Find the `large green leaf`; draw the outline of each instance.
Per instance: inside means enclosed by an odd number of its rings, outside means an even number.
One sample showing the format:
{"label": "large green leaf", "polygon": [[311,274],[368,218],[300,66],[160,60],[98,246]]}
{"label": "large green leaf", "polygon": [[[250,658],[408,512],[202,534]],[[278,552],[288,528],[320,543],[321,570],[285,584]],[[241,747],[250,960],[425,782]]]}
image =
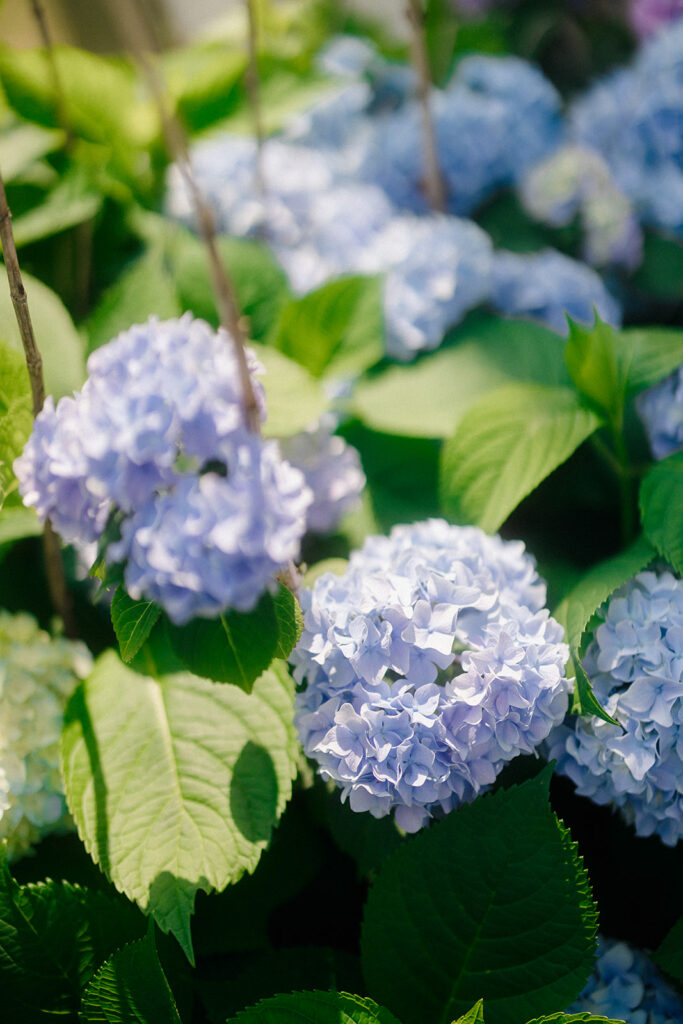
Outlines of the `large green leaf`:
{"label": "large green leaf", "polygon": [[653,958],[659,967],[679,983],[679,985],[683,984],[683,918],[680,918],[666,936],[656,951]]}
{"label": "large green leaf", "polygon": [[642,481],[639,500],[644,532],[648,539],[679,574],[683,576],[683,451],[672,455],[654,465]]}
{"label": "large green leaf", "polygon": [[330,375],[357,375],[381,359],[384,352],[383,301],[383,278],[352,276],[332,281],[303,297],[292,301],[283,309],[275,343],[280,350],[305,367],[315,376]]}
{"label": "large green leaf", "polygon": [[[98,659],[93,672],[74,695],[66,711],[62,751],[68,804],[87,850],[120,890],[154,916],[163,931],[172,931],[191,960],[190,918],[197,890],[222,889],[246,872],[253,870],[290,795],[297,751],[292,722],[292,684],[284,666],[277,662],[257,680],[249,697],[236,687],[219,685],[186,673],[145,675],[125,666],[111,650]],[[139,657],[156,673],[153,658],[147,646]]]}
{"label": "large green leaf", "polygon": [[447,1024],[483,997],[487,1024],[517,1024],[530,1016],[572,1003],[583,987],[593,966],[596,918],[587,876],[568,832],[555,817],[548,801],[550,773],[546,768],[539,776],[517,787],[481,797],[406,842],[384,862],[367,899],[361,941],[363,966],[369,992],[409,1024]]}
{"label": "large green leaf", "polygon": [[634,393],[651,386],[670,374],[683,363],[683,330],[659,327],[630,328],[620,331],[620,343],[628,348],[630,354],[629,359],[627,382],[628,390]]}
{"label": "large green leaf", "polygon": [[569,381],[564,359],[562,339],[553,331],[528,321],[502,319],[491,314],[474,313],[459,327],[449,334],[445,347],[422,357],[412,366],[392,366],[370,379],[359,382],[354,395],[355,410],[367,425],[376,430],[419,437],[445,438],[450,436],[469,407],[487,392],[511,381],[536,381],[550,385],[562,385]]}
{"label": "large green leaf", "polygon": [[[56,399],[77,389],[82,385],[85,375],[85,367],[82,341],[66,309],[57,295],[41,282],[27,273],[23,278],[37,344],[42,356],[46,388]],[[0,265],[0,322],[3,326],[3,339],[18,352],[23,353],[21,337],[12,306],[5,267]]]}
{"label": "large green leaf", "polygon": [[621,429],[626,391],[630,353],[617,332],[612,326],[599,320],[596,314],[596,321],[590,328],[569,319],[570,333],[566,348],[566,361],[571,376],[581,395],[598,410],[615,429]]}
{"label": "large green leaf", "polygon": [[660,301],[676,303],[683,297],[683,246],[678,242],[651,232],[645,234],[643,258],[641,265],[634,275],[633,282],[636,287],[652,294]]}
{"label": "large green leaf", "polygon": [[144,933],[145,920],[132,905],[121,899],[114,900],[100,892],[91,892],[66,882],[49,881],[20,887],[9,873],[4,846],[0,851],[0,979],[4,1019],[30,1024],[56,1016],[77,1013],[82,992],[104,959],[121,944]]}
{"label": "large green leaf", "polygon": [[112,623],[119,645],[121,656],[124,662],[129,663],[147,640],[161,613],[161,609],[154,602],[142,600],[136,601],[129,597],[122,586],[118,586],[114,594],[111,605],[111,613]]}
{"label": "large green leaf", "polygon": [[38,160],[64,145],[65,135],[63,131],[43,128],[32,124],[18,123],[9,128],[5,128],[0,139],[0,170],[6,185],[27,170]]}
{"label": "large green leaf", "polygon": [[261,378],[266,394],[267,418],[263,428],[265,435],[271,437],[287,437],[304,430],[319,419],[328,407],[328,402],[320,383],[303,367],[276,349],[250,342],[251,347],[264,367],[265,373]]}
{"label": "large green leaf", "polygon": [[575,392],[567,388],[519,383],[502,387],[485,396],[464,415],[454,435],[445,445],[442,458],[441,493],[444,511],[457,522],[471,522],[490,532],[496,531],[522,499],[573,453],[601,425],[598,416],[582,405]]}
{"label": "large green leaf", "polygon": [[[0,562],[14,542],[30,537],[40,536],[43,531],[43,527],[40,523],[33,508],[26,508],[21,503],[15,504],[9,502],[2,506],[0,513]],[[0,464],[0,480],[2,477],[2,468]],[[15,491],[12,502],[18,495]],[[0,492],[0,504],[2,496]]]}
{"label": "large green leaf", "polygon": [[346,993],[313,991],[277,995],[239,1013],[227,1024],[401,1024],[386,1008],[377,1005],[372,999]]}
{"label": "large green leaf", "polygon": [[[8,346],[4,342],[0,342],[0,509],[9,494],[16,489],[16,480],[12,466],[14,460],[21,452],[30,434],[33,420],[31,393],[28,374],[23,355]],[[2,525],[0,520],[0,544],[1,540]]]}
{"label": "large green leaf", "polygon": [[249,693],[255,681],[275,658],[286,659],[300,636],[302,625],[301,613],[297,601],[287,588],[280,584],[274,596],[266,592],[252,611],[248,613],[228,611],[214,619],[197,618],[183,626],[168,625],[168,633],[174,651],[188,669],[198,675],[219,682],[232,683]]}
{"label": "large green leaf", "polygon": [[116,951],[97,973],[84,995],[80,1015],[85,1024],[182,1024],[173,995],[160,963],[152,935],[148,934],[145,938],[129,944]]}

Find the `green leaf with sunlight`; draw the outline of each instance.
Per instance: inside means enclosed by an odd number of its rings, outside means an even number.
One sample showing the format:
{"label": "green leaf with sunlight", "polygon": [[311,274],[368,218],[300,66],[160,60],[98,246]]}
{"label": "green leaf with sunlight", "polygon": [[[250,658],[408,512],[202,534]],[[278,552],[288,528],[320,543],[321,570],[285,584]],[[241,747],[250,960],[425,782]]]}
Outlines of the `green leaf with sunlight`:
{"label": "green leaf with sunlight", "polygon": [[586,1021],[586,1024],[619,1024],[623,1024],[623,1022],[601,1016],[595,1016],[587,1012],[581,1013],[568,1013],[559,1012],[548,1016],[540,1017],[528,1022],[528,1024],[581,1024]]}
{"label": "green leaf with sunlight", "polygon": [[121,656],[124,662],[129,663],[139,651],[148,638],[161,613],[161,609],[154,602],[142,600],[133,600],[125,591],[122,586],[118,586],[113,596],[110,610],[112,623],[119,645]]}
{"label": "green leaf with sunlight", "polygon": [[76,167],[60,178],[55,186],[37,206],[15,218],[13,222],[14,238],[18,247],[52,236],[82,223],[92,220],[102,208],[104,198],[100,190],[96,188],[89,175],[82,168]]}
{"label": "green leaf with sunlight", "polygon": [[627,328],[620,332],[620,343],[628,349],[629,359],[627,384],[629,392],[634,393],[654,385],[678,368],[683,362],[683,330],[663,327]]}
{"label": "green leaf with sunlight", "polygon": [[[0,509],[10,493],[16,489],[17,483],[12,466],[15,458],[21,453],[31,431],[33,418],[32,413],[32,400],[28,374],[23,355],[0,341]],[[0,543],[2,543],[2,518],[0,518]]]}
{"label": "green leaf with sunlight", "polygon": [[293,724],[293,685],[284,665],[276,662],[256,681],[250,696],[233,686],[218,685],[185,672],[160,672],[169,657],[161,636],[159,649],[146,644],[137,659],[147,671],[125,666],[111,650],[100,656],[91,675],[77,690],[66,709],[62,746],[63,768],[68,804],[86,848],[117,888],[153,917],[163,931],[175,934],[189,960],[193,960],[190,920],[197,890],[221,890],[254,869],[289,798],[296,767],[297,747]]}
{"label": "green leaf with sunlight", "polygon": [[569,833],[553,814],[548,797],[551,769],[546,768],[536,777],[516,787],[482,796],[408,839],[381,866],[367,898],[361,940],[363,969],[370,994],[397,1014],[407,1024],[448,1024],[483,998],[487,1024],[518,1024],[532,1015],[570,1004],[583,988],[593,966],[597,915],[586,873]]}
{"label": "green leaf with sunlight", "polygon": [[648,539],[679,575],[683,575],[683,451],[671,455],[655,464],[643,479],[640,490],[639,501],[644,533]]}
{"label": "green leaf with sunlight", "polygon": [[0,170],[6,185],[24,173],[37,161],[62,147],[65,141],[65,133],[58,129],[49,129],[31,124],[18,122],[9,127],[5,127],[0,138]]}
{"label": "green leaf with sunlight", "polygon": [[505,386],[487,394],[471,407],[461,420],[454,436],[445,444],[442,455],[441,482],[441,499],[445,515],[460,523],[473,523],[488,532],[495,532],[523,499],[574,452],[601,425],[598,416],[583,406],[573,389],[519,383]]}
{"label": "green leaf with sunlight", "polygon": [[601,321],[596,313],[595,324],[587,327],[568,318],[570,332],[565,354],[569,372],[579,392],[607,421],[615,429],[620,431],[622,427],[630,354],[616,330],[610,325]]}
{"label": "green leaf with sunlight", "polygon": [[472,1008],[469,1012],[459,1018],[452,1024],[485,1024],[483,1008],[483,1000],[479,1000]]}
{"label": "green leaf with sunlight", "polygon": [[276,349],[253,343],[249,343],[265,370],[265,374],[260,378],[266,393],[267,419],[262,429],[267,437],[287,437],[306,429],[317,421],[327,409],[329,404],[321,385],[306,369]]}
{"label": "green leaf with sunlight", "polygon": [[229,1020],[226,1024],[341,1024],[400,1024],[396,1017],[384,1007],[379,1006],[371,999],[347,993],[312,991],[278,995],[262,1001],[255,1006],[242,1011]]}

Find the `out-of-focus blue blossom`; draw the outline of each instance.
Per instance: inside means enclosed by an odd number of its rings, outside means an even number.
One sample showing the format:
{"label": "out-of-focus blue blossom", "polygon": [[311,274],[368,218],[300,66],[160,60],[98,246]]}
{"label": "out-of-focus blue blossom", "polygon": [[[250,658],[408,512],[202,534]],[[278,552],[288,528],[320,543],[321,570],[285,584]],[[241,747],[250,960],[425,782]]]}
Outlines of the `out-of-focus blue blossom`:
{"label": "out-of-focus blue blossom", "polygon": [[537,253],[521,255],[509,252],[496,252],[493,259],[493,306],[500,311],[517,316],[527,316],[540,321],[562,334],[568,334],[566,315],[580,322],[590,324],[594,322],[594,306],[603,321],[618,327],[622,318],[618,303],[608,291],[598,274],[591,268],[552,249],[546,249]]}
{"label": "out-of-focus blue blossom", "polygon": [[646,38],[657,32],[669,23],[683,16],[683,0],[631,0],[629,7],[629,14],[630,20],[638,35],[642,38]]}
{"label": "out-of-focus blue blossom", "polygon": [[[212,615],[230,606],[244,611],[253,606],[275,571],[296,556],[305,527],[305,509],[311,498],[301,474],[280,459],[275,446],[263,443],[247,430],[239,367],[231,337],[186,314],[182,319],[134,326],[89,357],[88,378],[80,393],[45,407],[15,468],[25,505],[35,506],[41,521],[49,517],[64,539],[79,544],[99,540],[113,516],[121,527],[121,541],[108,541],[104,556],[109,563],[127,561],[123,575],[131,596],[158,600],[177,623],[194,615]],[[265,419],[264,390],[253,374],[261,368],[251,353],[246,354],[261,418]]]}
{"label": "out-of-focus blue blossom", "polygon": [[375,47],[367,40],[351,35],[338,35],[330,39],[317,56],[317,64],[324,73],[336,76],[356,78],[363,75],[378,57]]}
{"label": "out-of-focus blue blossom", "polygon": [[683,234],[683,18],[645,44],[630,68],[613,73],[576,101],[571,112],[573,134],[577,141],[596,150],[604,157],[621,189],[634,203],[636,211],[644,223]]}
{"label": "out-of-focus blue blossom", "polygon": [[568,651],[562,640],[562,629],[545,610],[545,588],[521,542],[505,542],[472,527],[455,527],[439,519],[393,529],[389,537],[369,536],[361,550],[352,555],[345,575],[324,574],[301,596],[305,629],[292,657],[295,679],[306,688],[297,697],[296,723],[306,754],[317,761],[322,778],[335,780],[354,811],[368,810],[377,818],[395,809],[397,823],[408,832],[420,829],[432,815],[445,813],[470,800],[494,781],[503,764],[520,753],[532,753],[565,714],[569,684],[563,673]]}
{"label": "out-of-focus blue blossom", "polygon": [[333,422],[319,423],[307,430],[281,440],[280,445],[283,457],[289,464],[302,472],[314,499],[306,512],[307,529],[316,533],[329,533],[337,527],[343,516],[359,506],[366,479],[362,469],[358,451],[333,432]]}
{"label": "out-of-focus blue blossom", "polygon": [[651,960],[642,952],[633,948],[626,943],[599,937],[596,963],[592,974],[586,986],[574,1004],[568,1009],[567,1013],[587,1013],[633,1024],[679,1024],[683,1019],[683,1003],[677,993],[665,980]]}
{"label": "out-of-focus blue blossom", "polygon": [[584,233],[584,257],[592,264],[599,266],[615,263],[634,269],[642,260],[642,233],[629,201],[615,181],[608,166],[599,154],[593,150],[572,144],[566,144],[531,170],[521,184],[520,193],[525,208],[536,218],[553,226],[565,226],[578,216]]}
{"label": "out-of-focus blue blossom", "polygon": [[683,448],[683,365],[669,376],[651,388],[639,395],[636,401],[637,410],[644,425],[653,456],[657,459],[661,459]]}
{"label": "out-of-focus blue blossom", "polygon": [[610,804],[618,809],[640,836],[658,834],[665,844],[674,846],[683,835],[683,581],[666,572],[647,572],[638,574],[612,596],[603,611],[604,621],[596,630],[582,663],[599,701],[618,726],[592,716],[579,717],[555,730],[547,742],[548,757],[557,759],[557,770],[574,781],[578,792],[599,804]]}
{"label": "out-of-focus blue blossom", "polygon": [[279,569],[297,556],[310,495],[301,473],[281,459],[276,442],[264,442],[246,433],[238,443],[226,443],[217,449],[214,456],[227,468],[227,476],[213,471],[183,478],[168,492],[153,496],[122,524],[121,541],[108,545],[107,560],[126,563],[124,577],[127,591],[135,600],[144,597],[159,603],[175,623],[182,624],[197,616],[213,618],[227,607],[249,612]]}

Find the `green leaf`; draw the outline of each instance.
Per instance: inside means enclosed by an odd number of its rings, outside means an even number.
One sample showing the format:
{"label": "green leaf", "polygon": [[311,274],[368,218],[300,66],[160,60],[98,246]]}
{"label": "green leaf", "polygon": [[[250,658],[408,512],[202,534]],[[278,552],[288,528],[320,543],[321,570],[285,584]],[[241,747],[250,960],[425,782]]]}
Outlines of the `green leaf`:
{"label": "green leaf", "polygon": [[99,658],[90,677],[77,689],[66,710],[62,747],[63,767],[68,804],[88,852],[120,890],[154,918],[164,932],[173,932],[191,961],[190,919],[197,890],[223,889],[247,871],[253,870],[290,795],[297,754],[292,720],[293,704],[292,684],[284,665],[276,663],[258,679],[249,697],[236,687],[220,686],[187,673],[158,674],[153,662],[148,676],[125,666],[111,650]]}
{"label": "green leaf", "polygon": [[121,656],[124,662],[129,663],[134,657],[148,638],[161,613],[161,609],[153,602],[141,600],[133,600],[120,585],[114,593],[111,605],[111,615],[113,627],[119,644]]}
{"label": "green leaf", "polygon": [[392,366],[371,378],[360,381],[354,393],[354,410],[370,428],[388,433],[418,437],[445,438],[452,434],[461,418],[480,397],[503,384],[515,381],[536,381],[550,385],[563,385],[569,381],[564,359],[562,339],[553,331],[528,321],[502,319],[491,314],[477,312],[472,314],[456,329],[448,334],[446,344],[433,353],[424,355],[410,366]]}
{"label": "green leaf", "polygon": [[[29,379],[23,355],[0,341],[0,509],[9,494],[14,491],[17,485],[12,466],[15,458],[21,453],[31,431],[33,419],[32,412],[32,400]],[[0,543],[2,543],[2,520],[0,520]],[[11,535],[6,539],[13,539]]]}
{"label": "green leaf", "polygon": [[346,993],[312,991],[279,995],[262,1001],[255,1006],[242,1011],[229,1020],[226,1024],[341,1024],[401,1024],[393,1014],[370,999]]}
{"label": "green leaf", "polygon": [[490,532],[496,531],[518,504],[556,468],[568,458],[600,425],[599,417],[583,406],[575,392],[567,388],[518,383],[502,387],[481,398],[463,417],[453,437],[445,444],[442,455],[441,495],[444,512],[458,522],[471,522]]}
{"label": "green leaf", "polygon": [[595,1016],[587,1012],[583,1013],[569,1014],[559,1012],[548,1016],[541,1017],[528,1022],[528,1024],[580,1024],[580,1022],[593,1022],[593,1024],[623,1024],[623,1022],[601,1016]]}
{"label": "green leaf", "polygon": [[643,260],[633,279],[633,284],[638,288],[650,293],[661,301],[675,303],[683,297],[683,246],[678,242],[650,232],[645,234]]}
{"label": "green leaf", "polygon": [[38,160],[63,146],[65,139],[64,131],[46,129],[32,124],[18,123],[9,128],[5,128],[0,139],[0,167],[5,185],[28,169]]}
{"label": "green leaf", "polygon": [[[57,295],[41,282],[27,273],[22,275],[27,295],[36,341],[42,357],[47,392],[52,394],[55,400],[80,388],[85,378],[85,367],[82,341],[66,309]],[[3,326],[3,340],[12,348],[23,355],[23,347],[10,296],[5,266],[0,266],[0,322]]]}
{"label": "green leaf", "polygon": [[266,592],[252,611],[248,613],[229,611],[214,619],[197,618],[183,626],[168,625],[168,632],[173,649],[186,668],[200,676],[219,682],[232,683],[249,693],[254,682],[275,658],[287,658],[301,633],[301,619],[296,600],[287,588],[279,583],[276,596]]}
{"label": "green leaf", "polygon": [[629,392],[637,392],[653,385],[667,376],[683,363],[683,330],[668,328],[657,327],[653,328],[633,328],[625,329],[620,332],[620,341],[630,352],[627,384]]}
{"label": "green leaf", "polygon": [[584,670],[578,655],[572,654],[573,669],[576,680],[576,685],[572,709],[574,713],[582,715],[594,715],[606,722],[621,727],[619,722],[607,713],[596,697],[589,679]]}
{"label": "green leaf", "polygon": [[680,918],[666,936],[652,957],[657,965],[678,983],[683,985],[683,918]]}
{"label": "green leaf", "polygon": [[318,578],[326,573],[330,572],[339,576],[343,575],[348,569],[348,559],[337,557],[329,557],[315,563],[308,568],[304,574],[302,582],[303,586],[310,589]]}
{"label": "green leaf", "polygon": [[452,1024],[485,1024],[484,1020],[483,1005],[483,1000],[479,1000],[472,1008],[469,1012],[459,1018]]}
{"label": "green leaf", "polygon": [[646,536],[679,575],[683,575],[683,530],[681,526],[681,511],[683,507],[683,452],[678,452],[655,464],[643,479],[640,490],[639,501],[644,532]]}
{"label": "green leaf", "polygon": [[159,59],[169,97],[174,102],[182,122],[190,133],[200,132],[224,119],[243,94],[243,77],[245,73],[247,58],[246,52],[229,52],[223,39],[219,42],[200,42],[164,53]]}
{"label": "green leaf", "polygon": [[152,935],[148,934],[145,938],[129,944],[118,950],[100,969],[84,994],[81,1010],[82,1019],[87,1024],[182,1024],[169,984],[160,963]]}
{"label": "green leaf", "polygon": [[77,167],[61,177],[56,185],[40,204],[14,219],[13,226],[15,241],[18,247],[52,236],[84,222],[93,219],[102,207],[104,199],[101,193],[94,185],[89,176]]}
{"label": "green leaf", "polygon": [[617,332],[612,326],[601,321],[596,312],[594,326],[587,327],[568,318],[570,332],[565,354],[570,375],[581,395],[604,416],[615,429],[621,429],[626,391],[630,353]]}
{"label": "green leaf", "polygon": [[82,989],[87,985],[101,962],[118,946],[144,932],[145,922],[133,906],[127,902],[65,882],[50,881],[20,887],[13,879],[7,866],[5,845],[0,848],[0,979],[4,1018],[31,1024],[44,1021],[50,1015],[76,1014]]}
{"label": "green leaf", "polygon": [[[40,523],[33,508],[26,508],[20,505],[5,505],[0,512],[0,561],[10,545],[17,541],[30,537],[40,536],[43,531],[43,527]],[[2,478],[2,468],[0,464],[0,481]]]}
{"label": "green leaf", "polygon": [[266,372],[261,378],[266,394],[267,417],[264,427],[264,435],[271,437],[288,437],[305,429],[317,421],[328,408],[328,402],[320,383],[303,367],[277,350],[263,345],[249,343]]}
{"label": "green leaf", "polygon": [[584,986],[594,963],[596,915],[587,876],[570,835],[554,815],[547,798],[551,772],[547,768],[535,778],[513,788],[482,797],[407,840],[382,866],[367,899],[361,938],[361,953],[366,981],[372,997],[383,1002],[407,1024],[445,1024],[469,1010],[478,999],[484,999],[487,1024],[517,1024],[535,1013],[552,1012],[555,1006],[571,1004]]}
{"label": "green leaf", "polygon": [[424,30],[432,81],[439,86],[443,86],[449,77],[453,62],[455,45],[457,40],[459,27],[452,4],[447,0],[430,0],[426,5]]}
{"label": "green leaf", "polygon": [[283,309],[275,343],[280,350],[305,367],[315,376],[330,375],[357,375],[380,360],[384,352],[383,299],[383,278],[352,276],[332,281],[301,298],[292,301]]}

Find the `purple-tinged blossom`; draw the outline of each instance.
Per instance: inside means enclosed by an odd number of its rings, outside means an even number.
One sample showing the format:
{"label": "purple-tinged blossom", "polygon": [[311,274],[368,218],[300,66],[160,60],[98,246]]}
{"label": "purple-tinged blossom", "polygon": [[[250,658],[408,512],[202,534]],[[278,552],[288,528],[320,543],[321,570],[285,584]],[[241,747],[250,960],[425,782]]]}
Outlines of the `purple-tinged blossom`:
{"label": "purple-tinged blossom", "polygon": [[683,0],[630,0],[629,9],[629,17],[634,29],[640,38],[644,39],[658,32],[670,23],[683,17]]}
{"label": "purple-tinged blossom", "polygon": [[515,316],[526,316],[541,322],[562,334],[568,334],[566,316],[583,323],[590,324],[594,322],[594,306],[603,321],[618,327],[621,321],[620,307],[596,272],[585,264],[552,249],[547,249],[536,253],[523,255],[501,251],[494,254],[492,303],[498,311]]}
{"label": "purple-tinged blossom", "polygon": [[344,576],[325,574],[301,594],[305,629],[292,657],[295,679],[306,688],[297,697],[296,725],[306,754],[317,762],[321,777],[335,781],[354,810],[368,810],[378,818],[394,809],[397,823],[407,831],[417,831],[434,815],[443,814],[472,799],[493,782],[505,763],[520,753],[532,753],[565,714],[570,683],[563,675],[568,652],[560,627],[545,610],[545,588],[521,542],[504,542],[473,527],[454,527],[439,519],[393,529],[389,537],[373,536],[351,558]]}
{"label": "purple-tinged blossom", "polygon": [[597,628],[582,663],[598,699],[618,727],[593,716],[579,717],[553,731],[547,743],[547,757],[557,759],[557,770],[574,781],[578,793],[599,804],[614,805],[641,836],[658,835],[666,845],[675,845],[683,835],[683,582],[668,572],[647,572],[640,573],[616,592],[603,609],[604,622]]}
{"label": "purple-tinged blossom", "polygon": [[683,364],[668,377],[639,395],[636,401],[637,410],[644,425],[653,456],[657,459],[662,459],[673,453],[683,449]]}
{"label": "purple-tinged blossom", "polygon": [[568,1009],[567,1013],[587,1013],[612,1020],[627,1021],[631,1024],[679,1024],[683,1019],[683,1000],[667,982],[652,961],[642,952],[625,943],[600,936],[598,940],[597,957],[591,977],[579,997]]}

